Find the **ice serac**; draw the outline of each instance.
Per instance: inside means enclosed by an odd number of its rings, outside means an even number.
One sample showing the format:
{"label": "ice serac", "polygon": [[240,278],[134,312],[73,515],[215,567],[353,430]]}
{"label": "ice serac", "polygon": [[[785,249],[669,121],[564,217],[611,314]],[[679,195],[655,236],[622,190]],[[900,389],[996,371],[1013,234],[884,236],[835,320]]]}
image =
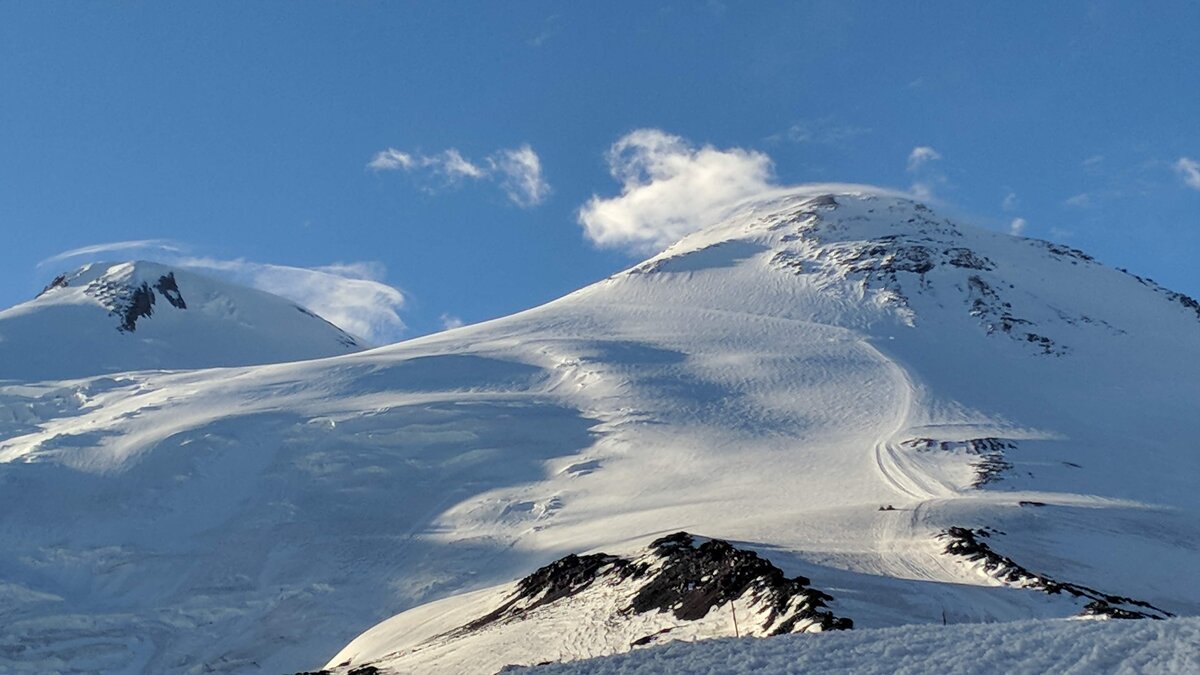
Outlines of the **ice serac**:
{"label": "ice serac", "polygon": [[223,282],[192,271],[141,261],[121,263],[93,263],[57,277],[33,300],[0,312],[0,380],[59,380],[146,369],[184,369],[276,363],[331,356],[365,349],[359,340],[293,302],[268,293]]}
{"label": "ice serac", "polygon": [[[691,639],[783,631],[1091,617],[1167,619],[1200,613],[1199,453],[1200,323],[1194,301],[1060,245],[999,234],[947,219],[919,203],[869,188],[797,189],[756,199],[651,259],[549,304],[502,319],[334,359],[209,371],[128,374],[0,388],[0,483],[12,506],[0,512],[0,589],[6,599],[0,661],[5,667],[188,672],[300,671],[493,672],[496,665],[567,661]],[[161,298],[150,317],[137,318],[135,336],[159,319]],[[177,274],[189,312],[195,303]]]}

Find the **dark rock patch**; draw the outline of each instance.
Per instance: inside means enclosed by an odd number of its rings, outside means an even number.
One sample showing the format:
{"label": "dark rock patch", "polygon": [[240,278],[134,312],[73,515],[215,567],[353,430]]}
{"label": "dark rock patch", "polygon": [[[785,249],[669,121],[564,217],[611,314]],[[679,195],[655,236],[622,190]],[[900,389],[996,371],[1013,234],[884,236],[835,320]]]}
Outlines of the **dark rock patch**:
{"label": "dark rock patch", "polygon": [[54,289],[68,286],[67,275],[64,273],[57,276],[34,297],[40,297],[46,293]]}
{"label": "dark rock patch", "polygon": [[635,640],[630,643],[631,647],[641,646],[646,645],[654,641],[663,635],[668,634],[673,631],[673,628],[664,628],[649,635],[644,636]]}
{"label": "dark rock patch", "polygon": [[113,310],[111,313],[122,320],[117,330],[124,332],[134,332],[138,318],[151,316],[153,312],[153,306],[155,302],[155,295],[148,284],[144,282],[142,284],[132,289],[124,299],[123,306]]}
{"label": "dark rock patch", "polygon": [[985,256],[980,255],[969,249],[965,248],[949,248],[944,253],[947,258],[948,264],[960,268],[989,271],[995,269],[995,264]]}
{"label": "dark rock patch", "polygon": [[173,271],[159,278],[154,287],[173,307],[186,310],[187,306],[178,288]]}
{"label": "dark rock patch", "polygon": [[980,539],[992,536],[987,530],[951,527],[938,537],[946,542],[944,553],[963,557],[972,562],[981,562],[983,567],[992,577],[1007,583],[1016,584],[1052,595],[1064,593],[1090,601],[1081,612],[1086,615],[1131,619],[1164,619],[1174,615],[1146,602],[1126,597],[1107,594],[1082,585],[1059,581],[1031,571],[1020,565],[1010,558],[995,551]]}
{"label": "dark rock patch", "polygon": [[[813,621],[826,631],[852,628],[851,620],[837,617],[824,609],[831,596],[809,587],[810,580],[804,577],[786,578],[781,570],[752,551],[741,550],[722,540],[708,540],[696,547],[693,535],[681,532],[655,541],[650,545],[664,560],[664,564],[638,592],[629,607],[636,613],[655,611],[672,613],[678,619],[688,621],[703,618],[714,607],[723,605],[750,592],[755,600],[772,608],[764,627],[773,628],[771,635],[788,633],[802,620]],[[800,600],[799,611],[787,611],[796,599]],[[644,570],[630,570],[633,577],[644,574]]]}
{"label": "dark rock patch", "polygon": [[1075,262],[1086,262],[1091,263],[1095,261],[1093,257],[1077,249],[1059,244],[1042,240],[1032,239],[1028,239],[1030,244],[1044,249],[1052,255],[1059,258],[1065,258]]}
{"label": "dark rock patch", "polygon": [[1014,467],[1007,461],[1005,453],[1018,447],[1014,441],[992,437],[986,437],[959,441],[939,441],[927,438],[915,438],[904,441],[901,446],[923,452],[934,451],[951,452],[960,451],[977,457],[970,462],[976,476],[970,487],[978,489],[988,484],[1003,481],[1003,474]]}
{"label": "dark rock patch", "polygon": [[346,347],[356,348],[364,346],[358,340],[334,324],[313,312],[299,305],[294,305],[295,309],[303,314],[326,324],[338,332],[338,342]]}
{"label": "dark rock patch", "polygon": [[1003,300],[997,290],[978,275],[971,275],[967,281],[971,315],[977,317],[989,335],[1000,333],[1036,346],[1041,354],[1057,356],[1064,356],[1069,349],[1056,343],[1053,339],[1028,331],[1017,331],[1018,327],[1034,326],[1032,322],[1014,315],[1012,311],[1012,304]]}
{"label": "dark rock patch", "polygon": [[576,595],[591,585],[609,567],[622,571],[630,564],[628,560],[601,553],[583,556],[569,555],[541,568],[518,582],[517,592],[498,608],[462,627],[461,632],[473,631],[504,618],[522,615],[540,606],[552,603],[560,599]]}
{"label": "dark rock patch", "polygon": [[[543,567],[518,582],[515,592],[493,611],[435,639],[455,638],[494,624],[523,620],[537,608],[587,593],[602,584],[606,593],[624,588],[628,604],[618,610],[614,618],[649,613],[668,613],[681,622],[703,619],[713,609],[739,599],[748,599],[757,619],[747,619],[744,634],[775,635],[812,630],[841,630],[853,628],[852,620],[836,616],[826,607],[832,597],[810,586],[810,580],[802,576],[790,578],[763,557],[720,540],[704,540],[701,544],[691,534],[681,532],[654,540],[647,552],[631,559],[600,553],[581,556],[572,554]],[[635,645],[649,643],[665,630],[635,640]]]}

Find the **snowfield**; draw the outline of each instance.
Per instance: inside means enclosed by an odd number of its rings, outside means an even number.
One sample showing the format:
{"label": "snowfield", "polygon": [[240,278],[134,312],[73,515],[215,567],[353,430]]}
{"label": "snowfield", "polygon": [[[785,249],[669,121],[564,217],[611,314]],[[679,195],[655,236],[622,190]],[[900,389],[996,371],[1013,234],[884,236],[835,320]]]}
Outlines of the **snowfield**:
{"label": "snowfield", "polygon": [[[501,665],[579,659],[628,650],[636,622],[663,628],[664,616],[622,612],[635,587],[590,585],[504,624],[459,630],[507,602],[521,578],[568,554],[640,555],[652,541],[678,531],[729,541],[829,595],[828,609],[861,629],[1139,613],[1156,616],[1200,614],[1200,497],[1194,487],[1200,471],[1200,310],[1194,301],[1056,244],[1002,235],[946,220],[919,204],[871,189],[797,189],[764,196],[640,265],[544,306],[511,316],[382,348],[304,362],[155,373],[158,362],[97,376],[40,375],[27,363],[0,362],[0,622],[0,670],[19,672],[285,672],[325,667],[346,672],[367,664],[399,672],[492,672]],[[733,635],[720,602],[708,618],[672,629],[692,640]],[[1136,631],[1195,631],[1195,623],[1144,621]],[[1062,631],[1122,630],[1070,621]],[[826,636],[819,644],[855,644],[856,636]]]}

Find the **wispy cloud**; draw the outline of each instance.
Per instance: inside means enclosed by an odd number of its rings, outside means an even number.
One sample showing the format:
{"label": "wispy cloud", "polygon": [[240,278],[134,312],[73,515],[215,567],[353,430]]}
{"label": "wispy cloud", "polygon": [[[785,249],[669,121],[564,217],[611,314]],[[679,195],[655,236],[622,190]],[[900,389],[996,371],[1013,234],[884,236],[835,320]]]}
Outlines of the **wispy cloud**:
{"label": "wispy cloud", "polygon": [[908,157],[907,168],[908,172],[916,172],[929,162],[939,160],[943,157],[933,148],[929,146],[918,146],[913,148]]}
{"label": "wispy cloud", "polygon": [[544,20],[540,31],[533,37],[527,41],[528,46],[535,48],[539,48],[556,35],[557,35],[560,29],[560,19],[559,15],[555,14],[549,16]]}
{"label": "wispy cloud", "polygon": [[377,170],[407,170],[418,166],[418,161],[410,154],[393,148],[389,148],[377,153],[368,164],[368,167]]}
{"label": "wispy cloud", "polygon": [[1092,205],[1092,196],[1087,192],[1074,195],[1063,201],[1065,205],[1077,208],[1086,208]]}
{"label": "wispy cloud", "polygon": [[1019,201],[1017,195],[1013,192],[1009,191],[1002,201],[1001,208],[1005,211],[1011,211],[1017,208]]}
{"label": "wispy cloud", "polygon": [[123,259],[149,259],[168,265],[189,268],[214,277],[252,287],[284,297],[315,312],[344,330],[377,344],[398,340],[407,329],[399,314],[407,302],[404,293],[384,282],[387,269],[379,262],[349,262],[313,267],[302,267],[256,262],[243,259],[224,259],[188,254],[188,245],[164,240],[137,240],[95,244],[65,251],[39,262],[38,268],[72,262],[77,265],[89,262],[116,262]]}
{"label": "wispy cloud", "polygon": [[910,193],[915,199],[923,201],[931,200],[935,197],[933,187],[930,183],[918,181],[912,184],[910,188]]}
{"label": "wispy cloud", "polygon": [[430,155],[407,152],[392,147],[376,153],[366,166],[377,171],[401,171],[411,173],[421,172],[441,179],[443,187],[456,187],[466,180],[486,180],[498,183],[511,202],[522,208],[529,208],[542,204],[552,191],[543,176],[540,158],[528,143],[514,148],[499,150],[478,162],[467,159],[457,149],[452,148]]}
{"label": "wispy cloud", "polygon": [[376,344],[392,342],[400,338],[407,328],[399,314],[406,304],[406,297],[401,291],[383,282],[386,271],[381,263],[371,262],[338,263],[310,268],[255,262],[242,259],[229,260],[206,257],[181,257],[172,264],[202,271],[287,298],[313,311],[343,329]]}
{"label": "wispy cloud", "polygon": [[601,247],[622,247],[641,252],[653,252],[689,233],[712,223],[729,207],[772,186],[772,162],[766,154],[740,148],[718,149],[710,145],[696,147],[683,138],[655,129],[640,129],[627,134],[612,145],[607,154],[610,174],[623,185],[620,196],[605,198],[594,195],[579,209],[578,218],[588,239]]}
{"label": "wispy cloud", "polygon": [[1027,221],[1023,218],[1017,217],[1012,220],[1009,226],[1009,232],[1013,235],[1020,236],[1024,234],[1027,226]]}
{"label": "wispy cloud", "polygon": [[444,329],[448,330],[460,327],[464,325],[464,321],[459,317],[446,313],[442,313],[439,319]]}
{"label": "wispy cloud", "polygon": [[832,116],[796,121],[786,131],[769,136],[766,140],[772,142],[783,142],[821,144],[835,144],[870,133],[872,129],[842,123]]}
{"label": "wispy cloud", "polygon": [[67,250],[44,259],[36,264],[39,269],[49,265],[76,258],[90,258],[94,261],[101,261],[102,255],[120,253],[122,258],[128,258],[127,253],[133,253],[178,254],[183,252],[184,248],[181,244],[166,239],[143,239],[95,244]]}
{"label": "wispy cloud", "polygon": [[942,159],[942,155],[931,146],[915,146],[908,155],[906,169],[908,173],[913,174],[914,181],[911,186],[909,193],[913,198],[924,201],[935,200],[935,187],[943,187],[949,184],[945,175],[933,167],[932,163]]}
{"label": "wispy cloud", "polygon": [[465,159],[458,150],[452,148],[433,155],[416,155],[392,148],[377,153],[368,164],[369,168],[379,171],[397,170],[408,171],[419,169],[425,169],[453,181],[465,178],[483,178],[486,174],[486,170]]}
{"label": "wispy cloud", "polygon": [[1174,169],[1183,180],[1188,187],[1198,190],[1200,190],[1200,162],[1194,159],[1186,157],[1181,157],[1174,163]]}
{"label": "wispy cloud", "polygon": [[501,150],[489,160],[500,177],[500,183],[511,202],[523,208],[529,208],[540,204],[548,197],[550,190],[548,183],[543,179],[540,158],[527,144],[514,149]]}
{"label": "wispy cloud", "polygon": [[1097,154],[1084,159],[1081,164],[1086,168],[1094,168],[1105,162],[1105,156],[1103,155]]}

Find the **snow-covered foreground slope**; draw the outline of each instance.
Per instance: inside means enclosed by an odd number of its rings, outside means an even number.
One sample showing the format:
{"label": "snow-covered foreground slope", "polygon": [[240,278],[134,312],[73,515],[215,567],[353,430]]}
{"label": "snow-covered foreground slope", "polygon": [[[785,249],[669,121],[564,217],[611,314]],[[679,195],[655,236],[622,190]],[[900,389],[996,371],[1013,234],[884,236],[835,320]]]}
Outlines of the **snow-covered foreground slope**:
{"label": "snow-covered foreground slope", "polygon": [[769,640],[731,639],[669,645],[629,654],[520,671],[540,675],[622,675],[676,673],[717,675],[722,674],[845,673],[891,675],[925,673],[960,674],[1025,673],[1109,673],[1127,675],[1156,675],[1200,672],[1200,619],[1190,618],[1159,622],[1106,622],[1049,620],[955,626],[913,626],[824,635],[819,637],[794,636]]}
{"label": "snow-covered foreground slope", "polygon": [[[0,388],[0,595],[0,665],[16,671],[45,668],[134,672],[269,672],[378,663],[401,672],[427,672],[434,654],[443,670],[486,672],[485,664],[575,659],[630,647],[577,640],[580,631],[552,631],[555,620],[602,627],[633,586],[547,604],[525,626],[540,639],[516,645],[504,628],[454,632],[505,604],[517,580],[567,554],[598,552],[635,559],[653,540],[678,531],[729,540],[830,596],[828,611],[860,628],[1132,612],[1154,615],[1200,613],[1200,498],[1193,487],[1200,472],[1200,317],[1194,302],[1059,246],[950,223],[918,204],[869,190],[834,194],[800,189],[765,197],[641,265],[544,306],[509,317],[375,350],[305,363],[27,383]],[[679,633],[701,638],[733,634],[730,622],[704,619]],[[430,637],[446,648],[408,650]],[[374,623],[410,608],[348,645]]]}
{"label": "snow-covered foreground slope", "polygon": [[37,298],[0,312],[0,380],[39,380],[76,378],[136,370],[202,368],[295,361],[343,354],[365,348],[355,338],[295,303],[264,292],[222,282],[192,271],[142,261],[126,263],[94,263],[56,278]]}

